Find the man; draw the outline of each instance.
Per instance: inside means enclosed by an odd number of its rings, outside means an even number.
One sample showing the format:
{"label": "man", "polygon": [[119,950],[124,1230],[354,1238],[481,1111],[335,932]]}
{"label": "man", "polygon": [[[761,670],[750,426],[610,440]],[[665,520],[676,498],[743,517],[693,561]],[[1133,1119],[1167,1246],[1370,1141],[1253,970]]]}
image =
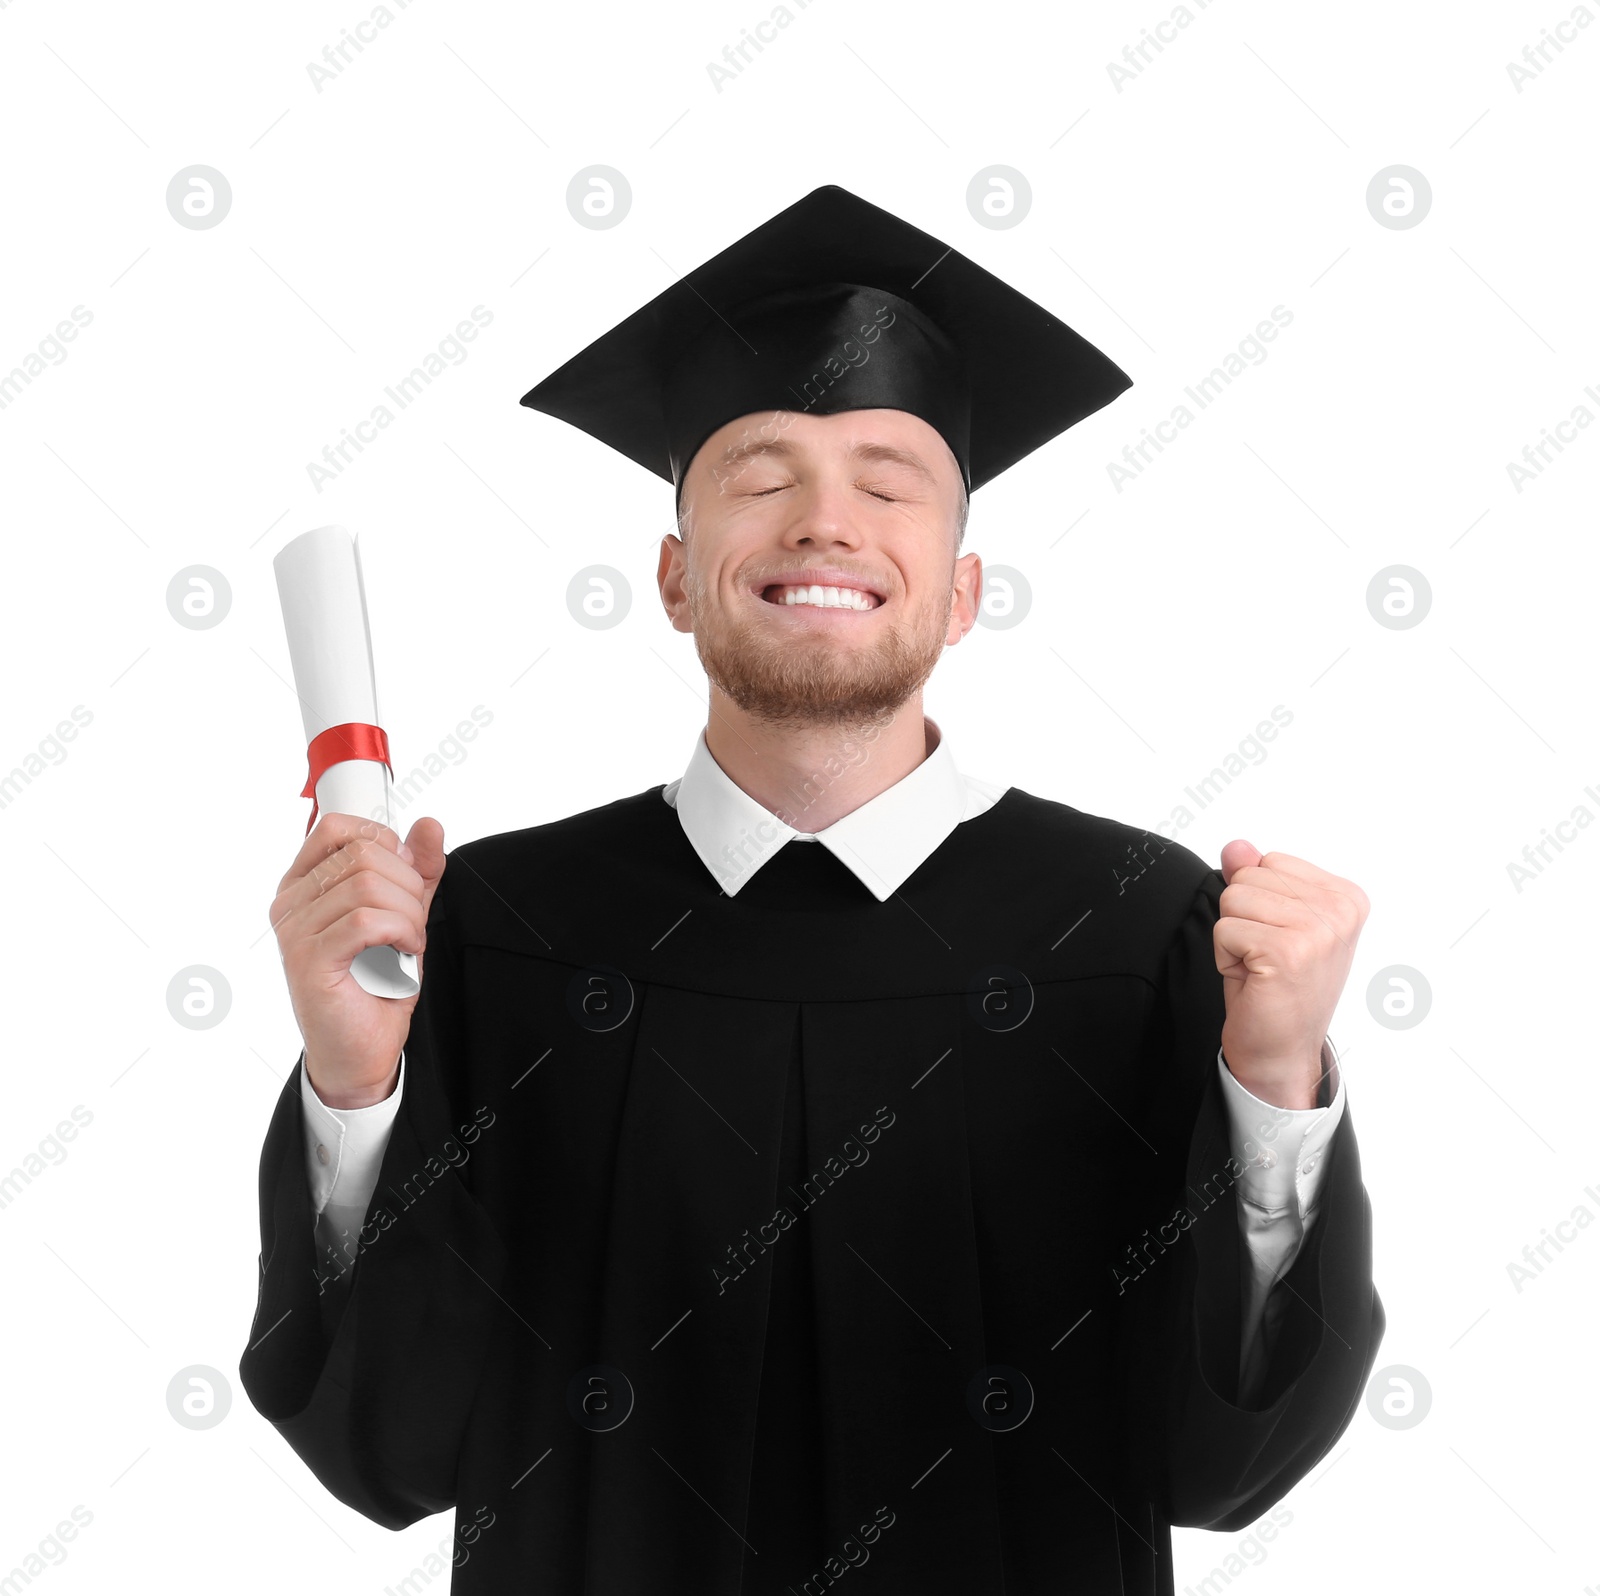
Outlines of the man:
{"label": "man", "polygon": [[[657,580],[672,625],[693,634],[710,682],[709,719],[681,779],[547,825],[443,849],[442,827],[419,819],[406,840],[358,816],[323,815],[271,905],[305,1049],[270,1125],[261,1163],[262,1289],[241,1376],[252,1400],[339,1499],[394,1529],[455,1505],[455,1590],[602,1593],[890,1592],[1172,1592],[1170,1524],[1237,1530],[1271,1506],[1331,1447],[1358,1401],[1383,1331],[1354,1131],[1325,1036],[1369,906],[1356,885],[1293,856],[1230,842],[1221,874],[1176,841],[960,773],[921,696],[935,662],[975,624],[982,562],[959,550],[970,490],[1122,391],[1129,379],[1069,329],[928,235],[834,187],[819,189],[699,269],[533,389],[523,402],[579,424],[678,486],[681,536],[664,537]],[[347,974],[362,947],[385,943],[422,955],[422,993],[406,1003],[370,997]]]}

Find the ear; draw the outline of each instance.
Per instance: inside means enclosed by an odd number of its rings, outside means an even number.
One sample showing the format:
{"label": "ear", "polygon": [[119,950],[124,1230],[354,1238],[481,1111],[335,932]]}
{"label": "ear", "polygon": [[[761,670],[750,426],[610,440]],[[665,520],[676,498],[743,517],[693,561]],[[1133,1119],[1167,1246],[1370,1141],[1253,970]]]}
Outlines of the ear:
{"label": "ear", "polygon": [[663,535],[658,563],[657,580],[662,603],[674,629],[688,633],[692,632],[688,599],[684,584],[686,554],[685,545],[678,536],[670,533]]}
{"label": "ear", "polygon": [[983,591],[983,580],[981,558],[976,552],[961,556],[956,562],[952,578],[954,595],[946,637],[946,646],[955,645],[976,623]]}

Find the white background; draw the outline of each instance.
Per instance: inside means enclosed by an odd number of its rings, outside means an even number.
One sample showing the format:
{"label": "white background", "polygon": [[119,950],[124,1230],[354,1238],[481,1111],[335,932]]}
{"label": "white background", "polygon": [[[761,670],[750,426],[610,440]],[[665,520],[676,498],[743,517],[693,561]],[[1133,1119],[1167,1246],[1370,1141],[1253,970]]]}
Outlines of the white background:
{"label": "white background", "polygon": [[[1107,67],[1172,12],[1164,1],[1075,7],[862,5],[816,0],[719,92],[707,65],[770,13],[765,0],[572,10],[414,0],[319,90],[307,68],[369,13],[364,4],[116,7],[14,0],[0,8],[0,375],[82,305],[93,319],[0,408],[7,617],[0,773],[39,758],[2,805],[9,1052],[0,1173],[23,1163],[78,1104],[93,1120],[0,1210],[5,1386],[0,1576],[81,1503],[93,1520],[40,1579],[48,1590],[382,1591],[451,1534],[447,1515],[393,1535],[336,1503],[249,1404],[236,1380],[256,1293],[258,1147],[299,1043],[266,910],[305,830],[304,749],[270,559],[292,535],[332,521],[361,532],[384,717],[401,770],[440,750],[438,777],[405,816],[438,815],[449,845],[566,815],[679,775],[704,717],[704,676],[653,589],[672,489],[576,430],[517,406],[524,390],[670,282],[818,184],[837,182],[973,256],[1108,350],[1134,389],[976,494],[966,547],[1025,575],[1034,599],[1021,625],[976,629],[934,674],[926,703],[970,773],[1153,828],[1280,703],[1293,723],[1177,836],[1211,861],[1237,835],[1356,879],[1374,903],[1336,1022],[1375,1215],[1376,1278],[1390,1321],[1378,1362],[1421,1371],[1433,1394],[1423,1423],[1389,1430],[1362,1408],[1328,1458],[1284,1500],[1294,1520],[1227,1589],[1571,1591],[1600,1583],[1594,1523],[1600,1225],[1585,1229],[1518,1291],[1506,1266],[1580,1205],[1600,1217],[1589,996],[1600,837],[1588,826],[1518,891],[1506,866],[1600,788],[1592,689],[1598,427],[1587,428],[1519,493],[1506,468],[1598,386],[1593,153],[1600,28],[1589,24],[1518,90],[1506,66],[1572,13],[1567,4],[1294,7],[1216,0],[1119,87]],[[1122,492],[1106,467],[1280,304],[1293,323]],[[493,321],[395,423],[320,490],[306,469],[479,304]],[[626,174],[633,209],[612,229],[580,227],[565,202],[573,175],[597,163]],[[625,573],[634,606],[610,631],[573,623],[566,584],[591,563]],[[180,227],[166,207],[168,181],[196,163],[226,175],[232,208],[214,228]],[[1414,228],[1380,226],[1365,199],[1373,174],[1400,163],[1426,175],[1433,205]],[[232,992],[225,1020],[193,1031],[168,1013],[168,982],[191,964],[221,971]],[[1032,210],[1013,228],[982,227],[965,202],[973,175],[1001,164],[1027,177]],[[193,1431],[168,1416],[168,1381],[200,1363],[233,1387],[227,1419]],[[1368,610],[1368,583],[1392,564],[1423,572],[1433,601],[1420,625],[1393,630]],[[220,624],[193,630],[168,612],[168,584],[193,565],[223,573],[232,599]],[[1391,964],[1424,973],[1433,1007],[1409,1030],[1377,1023],[1366,989]],[[1247,1538],[1177,1532],[1180,1592]],[[449,739],[478,705],[493,718],[471,745]],[[79,704],[93,717],[70,744],[50,737]]]}

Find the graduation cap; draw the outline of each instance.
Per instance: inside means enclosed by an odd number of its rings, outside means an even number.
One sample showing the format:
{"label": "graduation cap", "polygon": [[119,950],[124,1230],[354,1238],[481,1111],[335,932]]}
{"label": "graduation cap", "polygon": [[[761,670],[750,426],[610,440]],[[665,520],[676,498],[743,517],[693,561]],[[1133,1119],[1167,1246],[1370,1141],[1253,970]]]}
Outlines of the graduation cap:
{"label": "graduation cap", "polygon": [[705,438],[737,416],[782,410],[821,414],[866,408],[901,408],[931,424],[949,444],[969,493],[1126,390],[1132,379],[1055,315],[941,241],[835,184],[819,187],[693,270],[538,383],[519,403],[575,425],[678,487]]}

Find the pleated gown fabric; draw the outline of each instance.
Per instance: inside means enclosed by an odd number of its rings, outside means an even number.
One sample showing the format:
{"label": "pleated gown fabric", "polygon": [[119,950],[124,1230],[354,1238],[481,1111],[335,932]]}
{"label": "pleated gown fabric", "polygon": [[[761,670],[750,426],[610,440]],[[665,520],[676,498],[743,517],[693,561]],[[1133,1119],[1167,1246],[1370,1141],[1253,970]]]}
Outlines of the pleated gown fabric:
{"label": "pleated gown fabric", "polygon": [[657,786],[583,814],[457,846],[432,907],[422,993],[407,1043],[405,1089],[353,1268],[323,1292],[314,1255],[296,1071],[286,1082],[262,1149],[260,1295],[240,1374],[251,1399],[335,1497],[393,1529],[454,1508],[456,1593],[538,1591],[543,1596],[807,1596],[838,1584],[857,1596],[1032,1596],[1036,1591],[1171,1596],[1170,1524],[1242,1529],[1309,1471],[1350,1421],[1384,1327],[1370,1272],[1370,1217],[1350,1113],[1335,1134],[1318,1222],[1295,1262],[1263,1396],[1237,1404],[1241,1255],[1228,1130],[1215,1064],[1224,1008],[1210,940],[1222,877],[1181,843],[1014,789],[952,836],[882,905],[819,843],[788,843],[731,899],[710,879]]}

